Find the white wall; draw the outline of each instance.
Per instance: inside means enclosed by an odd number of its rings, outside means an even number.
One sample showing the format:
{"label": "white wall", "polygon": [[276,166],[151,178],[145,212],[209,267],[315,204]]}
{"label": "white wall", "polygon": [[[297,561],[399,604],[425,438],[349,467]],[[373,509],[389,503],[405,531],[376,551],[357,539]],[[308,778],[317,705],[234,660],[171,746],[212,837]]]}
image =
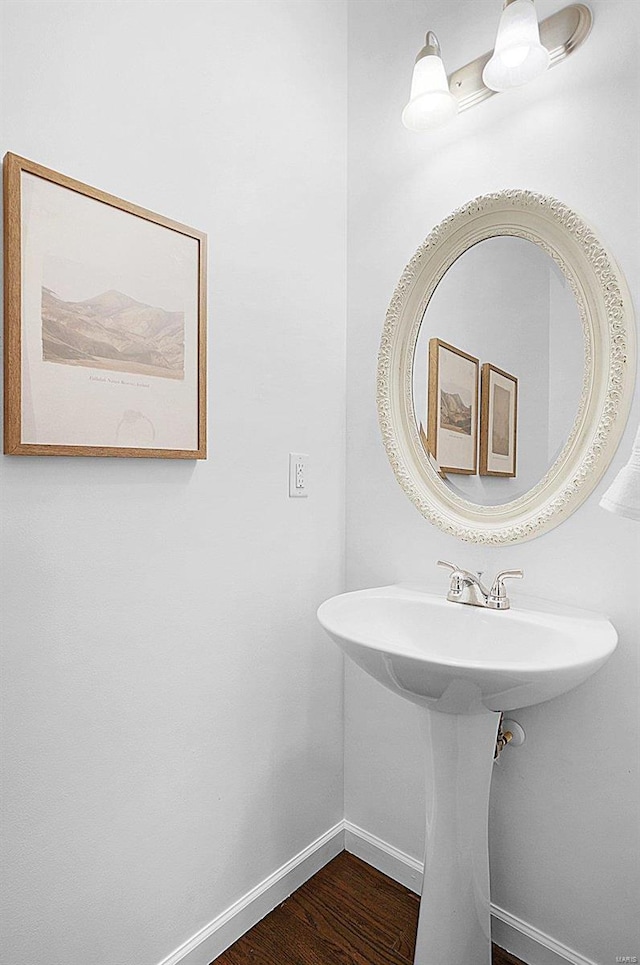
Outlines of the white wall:
{"label": "white wall", "polygon": [[[342,673],[340,656],[315,623],[315,606],[343,586],[346,95],[346,14],[342,2],[279,0],[201,2],[4,2],[2,5],[1,146],[210,233],[209,461],[204,462],[2,457],[2,683],[5,837],[2,961],[10,965],[153,965],[342,817]],[[308,500],[287,499],[288,451],[310,453],[312,494]]]}
{"label": "white wall", "polygon": [[[375,361],[386,308],[402,269],[431,228],[455,208],[478,195],[511,186],[557,196],[593,223],[622,266],[638,305],[638,34],[640,7],[625,0],[590,0],[596,21],[588,46],[528,89],[495,98],[460,116],[456,123],[434,135],[416,136],[400,126],[400,112],[408,96],[412,63],[428,28],[437,31],[448,67],[452,70],[492,47],[500,3],[489,0],[376,0],[349,4],[349,237],[347,583],[350,589],[411,579],[444,593],[446,578],[434,565],[438,558],[452,559],[469,568],[491,572],[505,566],[525,567],[524,592],[602,610],[610,615],[620,634],[619,648],[605,668],[573,693],[515,714],[528,733],[525,747],[506,753],[493,781],[491,816],[491,860],[493,901],[601,965],[619,955],[640,954],[635,915],[638,901],[638,581],[640,574],[637,527],[598,508],[598,497],[628,456],[637,420],[637,408],[614,463],[596,493],[563,525],[539,539],[507,549],[488,549],[460,543],[431,526],[415,510],[394,479],[381,443],[375,409]],[[423,767],[416,708],[388,692],[349,664],[346,671],[346,817],[413,856],[422,857]],[[540,18],[559,8],[556,0],[537,0]]]}

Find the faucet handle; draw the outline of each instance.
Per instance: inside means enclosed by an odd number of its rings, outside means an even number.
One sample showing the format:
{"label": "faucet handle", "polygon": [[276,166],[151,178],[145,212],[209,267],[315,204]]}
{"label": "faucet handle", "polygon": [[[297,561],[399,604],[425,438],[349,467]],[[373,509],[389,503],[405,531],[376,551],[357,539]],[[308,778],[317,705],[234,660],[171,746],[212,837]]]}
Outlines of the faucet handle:
{"label": "faucet handle", "polygon": [[454,563],[442,560],[437,560],[437,566],[451,570],[451,578],[449,592],[447,599],[451,599],[453,594],[454,598],[461,593],[462,587],[462,575],[464,572]]}
{"label": "faucet handle", "polygon": [[446,561],[442,560],[438,560],[436,565],[440,567],[447,568],[454,572],[458,571],[460,568],[456,564]]}
{"label": "faucet handle", "polygon": [[502,581],[507,578],[520,579],[524,577],[524,571],[521,569],[514,569],[501,571],[495,576],[494,585]]}
{"label": "faucet handle", "polygon": [[521,569],[513,569],[511,570],[505,570],[498,573],[495,578],[489,594],[490,600],[490,606],[497,609],[505,609],[509,608],[509,603],[504,584],[504,579],[522,579],[525,572]]}

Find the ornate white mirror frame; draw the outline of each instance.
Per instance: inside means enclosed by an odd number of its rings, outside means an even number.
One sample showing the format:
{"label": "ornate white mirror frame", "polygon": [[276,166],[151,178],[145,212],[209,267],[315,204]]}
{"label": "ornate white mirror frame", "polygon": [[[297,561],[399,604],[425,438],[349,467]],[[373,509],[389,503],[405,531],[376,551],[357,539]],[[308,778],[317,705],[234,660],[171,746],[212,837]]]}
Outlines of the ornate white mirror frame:
{"label": "ornate white mirror frame", "polygon": [[[574,512],[594,489],[612,459],[625,426],[633,394],[635,371],[635,330],[630,296],[620,268],[594,232],[577,214],[555,199],[520,190],[508,190],[479,197],[454,212],[432,231],[410,261],[395,290],[386,317],[378,361],[378,414],[385,447],[397,480],[423,516],[448,533],[466,541],[499,545],[529,540],[553,528]],[[435,288],[456,259],[476,243],[495,236],[512,236],[534,242],[553,258],[570,284],[582,321],[585,363],[581,399],[570,435],[558,458],[537,485],[514,501],[488,507],[470,502],[453,492],[434,467],[420,440],[413,411],[413,361],[420,325]]]}

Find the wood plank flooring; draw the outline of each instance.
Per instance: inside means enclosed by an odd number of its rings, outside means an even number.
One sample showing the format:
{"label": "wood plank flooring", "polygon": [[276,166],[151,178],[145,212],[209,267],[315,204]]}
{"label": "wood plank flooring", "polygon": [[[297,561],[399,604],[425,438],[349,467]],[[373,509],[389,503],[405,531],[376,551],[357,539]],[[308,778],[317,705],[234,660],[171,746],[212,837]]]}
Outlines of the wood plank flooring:
{"label": "wood plank flooring", "polygon": [[[419,904],[418,896],[350,854],[342,852],[278,907],[220,956],[210,965],[412,965]],[[493,946],[493,965],[525,965],[506,952]]]}

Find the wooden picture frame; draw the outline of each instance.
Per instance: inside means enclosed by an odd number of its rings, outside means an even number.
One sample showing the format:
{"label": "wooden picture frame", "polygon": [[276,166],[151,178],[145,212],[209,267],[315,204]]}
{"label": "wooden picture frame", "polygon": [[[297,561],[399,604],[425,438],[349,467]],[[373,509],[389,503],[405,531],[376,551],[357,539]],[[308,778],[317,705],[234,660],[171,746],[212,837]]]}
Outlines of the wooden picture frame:
{"label": "wooden picture frame", "polygon": [[480,475],[488,476],[515,477],[517,473],[517,428],[518,406],[518,378],[489,363],[483,363],[481,377],[480,455]]}
{"label": "wooden picture frame", "polygon": [[4,214],[5,412],[4,453],[14,455],[101,456],[206,459],[206,304],[207,236],[203,233],[9,152],[4,159]]}
{"label": "wooden picture frame", "polygon": [[439,338],[430,338],[429,343],[429,358],[427,434],[429,452],[437,462],[441,476],[449,473],[473,475],[477,473],[477,460],[479,360]]}

